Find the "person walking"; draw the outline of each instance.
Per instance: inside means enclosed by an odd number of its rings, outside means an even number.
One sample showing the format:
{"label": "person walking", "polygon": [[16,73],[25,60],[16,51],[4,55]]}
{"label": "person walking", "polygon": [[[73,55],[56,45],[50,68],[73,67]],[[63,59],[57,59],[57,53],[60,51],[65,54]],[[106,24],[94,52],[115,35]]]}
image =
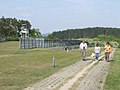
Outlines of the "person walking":
{"label": "person walking", "polygon": [[109,58],[110,54],[112,50],[112,48],[109,42],[107,42],[104,48],[105,50],[105,59],[108,63],[110,61]]}
{"label": "person walking", "polygon": [[96,60],[98,60],[101,50],[101,49],[98,43],[97,43],[94,49],[95,57]]}
{"label": "person walking", "polygon": [[81,52],[81,54],[83,61],[85,60],[87,47],[87,43],[84,41],[80,43],[79,48]]}

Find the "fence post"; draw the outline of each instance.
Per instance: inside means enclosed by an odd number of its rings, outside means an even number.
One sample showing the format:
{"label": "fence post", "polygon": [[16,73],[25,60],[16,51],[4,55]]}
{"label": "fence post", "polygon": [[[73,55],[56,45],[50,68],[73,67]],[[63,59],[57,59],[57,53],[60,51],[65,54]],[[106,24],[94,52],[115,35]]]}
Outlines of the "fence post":
{"label": "fence post", "polygon": [[25,48],[25,36],[24,38],[24,50]]}
{"label": "fence post", "polygon": [[53,55],[52,64],[54,68],[55,66],[55,59]]}
{"label": "fence post", "polygon": [[19,38],[20,43],[19,41],[20,49],[22,49],[22,38]]}

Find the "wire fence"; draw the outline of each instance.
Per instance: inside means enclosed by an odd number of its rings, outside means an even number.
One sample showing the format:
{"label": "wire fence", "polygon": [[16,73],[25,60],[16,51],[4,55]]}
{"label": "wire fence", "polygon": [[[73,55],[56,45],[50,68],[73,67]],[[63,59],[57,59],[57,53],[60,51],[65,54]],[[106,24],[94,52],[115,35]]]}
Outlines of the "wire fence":
{"label": "wire fence", "polygon": [[20,38],[20,48],[23,49],[36,48],[45,48],[57,46],[65,46],[66,44],[60,40],[44,39],[45,38]]}
{"label": "wire fence", "polygon": [[80,41],[78,40],[68,40],[54,39],[40,38],[20,38],[19,42],[20,40],[20,48],[23,49],[37,48],[45,48],[59,46],[66,46],[79,45]]}

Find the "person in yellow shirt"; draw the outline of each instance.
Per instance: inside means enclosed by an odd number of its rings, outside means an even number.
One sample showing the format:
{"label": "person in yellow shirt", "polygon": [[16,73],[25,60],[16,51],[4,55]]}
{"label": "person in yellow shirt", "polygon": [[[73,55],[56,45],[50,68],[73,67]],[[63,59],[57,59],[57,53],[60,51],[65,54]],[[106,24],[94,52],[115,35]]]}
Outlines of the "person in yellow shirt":
{"label": "person in yellow shirt", "polygon": [[109,42],[107,42],[104,48],[105,48],[105,58],[107,62],[111,61],[109,59],[110,54],[112,50],[112,48]]}

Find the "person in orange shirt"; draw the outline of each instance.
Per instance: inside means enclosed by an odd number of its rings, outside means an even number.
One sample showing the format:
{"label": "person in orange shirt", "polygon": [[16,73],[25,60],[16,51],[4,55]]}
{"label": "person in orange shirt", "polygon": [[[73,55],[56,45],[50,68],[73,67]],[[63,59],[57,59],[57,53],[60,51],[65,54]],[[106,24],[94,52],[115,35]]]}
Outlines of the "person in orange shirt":
{"label": "person in orange shirt", "polygon": [[107,42],[104,48],[105,48],[105,58],[107,62],[111,61],[109,59],[110,54],[112,50],[111,46],[109,42]]}

